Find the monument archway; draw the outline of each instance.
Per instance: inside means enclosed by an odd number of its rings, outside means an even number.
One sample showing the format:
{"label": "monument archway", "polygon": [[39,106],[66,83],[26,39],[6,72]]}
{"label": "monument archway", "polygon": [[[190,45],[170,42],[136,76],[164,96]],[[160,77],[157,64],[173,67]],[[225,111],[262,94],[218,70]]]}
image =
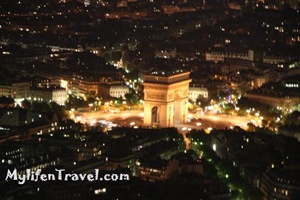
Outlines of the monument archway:
{"label": "monument archway", "polygon": [[151,124],[155,125],[159,124],[159,110],[158,106],[154,106],[151,110]]}
{"label": "monument archway", "polygon": [[181,69],[176,71],[168,72],[153,72],[149,74],[144,74],[144,125],[147,126],[172,127],[176,124],[186,123],[188,110],[188,97],[189,83],[192,81],[189,77],[190,72],[183,72]]}

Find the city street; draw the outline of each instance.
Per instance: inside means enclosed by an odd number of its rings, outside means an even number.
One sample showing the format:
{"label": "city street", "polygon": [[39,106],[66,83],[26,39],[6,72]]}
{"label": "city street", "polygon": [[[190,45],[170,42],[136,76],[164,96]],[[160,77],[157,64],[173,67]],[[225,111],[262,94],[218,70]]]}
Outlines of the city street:
{"label": "city street", "polygon": [[[210,129],[216,128],[218,129],[231,128],[235,126],[239,126],[244,129],[247,127],[247,123],[249,123],[251,119],[247,117],[235,116],[223,115],[215,114],[211,112],[205,113],[189,113],[188,118],[188,122],[185,124],[178,124],[174,126],[184,130],[199,129]],[[138,127],[143,125],[143,118],[144,114],[142,110],[131,110],[127,111],[124,111],[116,113],[110,112],[97,111],[81,112],[74,111],[74,120],[78,122],[85,123],[92,125],[98,122],[103,121],[109,122],[114,124],[118,126],[133,126]]]}

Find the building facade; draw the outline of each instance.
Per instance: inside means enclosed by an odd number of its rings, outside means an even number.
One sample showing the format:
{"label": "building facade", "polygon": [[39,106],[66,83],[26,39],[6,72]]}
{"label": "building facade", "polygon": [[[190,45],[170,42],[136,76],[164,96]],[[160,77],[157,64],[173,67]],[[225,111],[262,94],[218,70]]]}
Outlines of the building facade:
{"label": "building facade", "polygon": [[270,95],[272,94],[248,93],[243,96],[249,99],[266,105],[270,105],[281,110],[281,109],[294,110],[299,110],[300,100],[299,96],[290,96],[286,95],[284,96],[276,94]]}
{"label": "building facade", "polygon": [[7,85],[0,85],[0,96],[10,97],[16,99],[27,98],[30,88],[31,83],[29,82],[17,82]]}
{"label": "building facade", "polygon": [[109,90],[109,95],[112,97],[121,98],[125,98],[125,94],[129,93],[129,88],[127,86],[119,85],[113,85],[115,86],[111,86]]}
{"label": "building facade", "polygon": [[27,111],[23,109],[4,109],[6,110],[2,110],[0,114],[0,125],[7,126],[19,126],[32,123],[37,121],[44,120],[45,118],[44,116],[39,113],[31,111]]}
{"label": "building facade", "polygon": [[207,88],[199,87],[191,87],[189,88],[188,97],[189,99],[194,102],[198,99],[202,97],[206,99],[208,98],[208,92]]}
{"label": "building facade", "polygon": [[299,183],[297,179],[293,174],[293,172],[287,172],[288,170],[284,173],[277,172],[273,171],[266,171],[262,176],[260,189],[263,194],[269,199],[288,200],[293,199],[297,199],[295,198],[299,197],[300,191],[300,187]]}
{"label": "building facade", "polygon": [[66,100],[67,102],[68,95],[67,97],[67,92],[65,88],[36,88],[30,90],[28,100],[31,101],[36,101],[45,102],[47,103],[54,102],[60,105],[65,105]]}

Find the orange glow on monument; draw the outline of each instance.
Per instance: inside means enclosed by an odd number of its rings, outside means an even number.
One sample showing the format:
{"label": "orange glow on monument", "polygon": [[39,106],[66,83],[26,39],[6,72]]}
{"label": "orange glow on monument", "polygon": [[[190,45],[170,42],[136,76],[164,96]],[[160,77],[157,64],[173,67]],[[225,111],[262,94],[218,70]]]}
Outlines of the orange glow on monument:
{"label": "orange glow on monument", "polygon": [[147,126],[172,127],[176,124],[182,124],[186,123],[187,119],[188,111],[188,98],[189,84],[191,80],[189,76],[190,72],[179,70],[171,72],[153,72],[149,74],[144,75],[144,125]]}

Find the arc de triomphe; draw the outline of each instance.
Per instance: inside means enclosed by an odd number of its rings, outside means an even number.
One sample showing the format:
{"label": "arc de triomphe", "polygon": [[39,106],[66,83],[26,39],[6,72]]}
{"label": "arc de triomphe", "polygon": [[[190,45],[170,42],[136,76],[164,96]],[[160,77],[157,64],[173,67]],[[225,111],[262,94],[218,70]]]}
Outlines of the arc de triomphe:
{"label": "arc de triomphe", "polygon": [[188,111],[188,98],[189,84],[191,80],[189,76],[190,72],[180,70],[170,72],[153,72],[149,74],[144,74],[144,126],[174,127],[174,124],[180,123],[178,124],[186,123]]}

